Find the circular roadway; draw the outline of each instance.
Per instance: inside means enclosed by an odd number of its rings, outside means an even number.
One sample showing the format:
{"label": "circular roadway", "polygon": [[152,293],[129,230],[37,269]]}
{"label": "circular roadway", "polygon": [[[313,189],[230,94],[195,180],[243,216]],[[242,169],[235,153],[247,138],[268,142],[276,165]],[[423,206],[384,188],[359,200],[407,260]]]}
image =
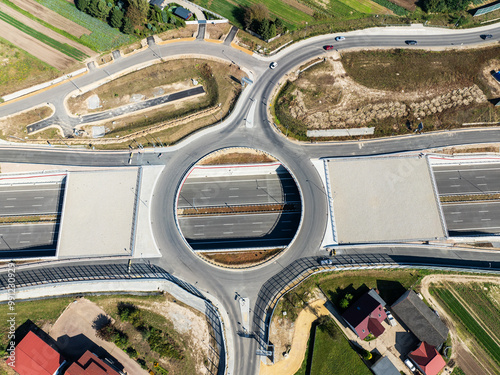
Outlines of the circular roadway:
{"label": "circular roadway", "polygon": [[[253,307],[263,284],[298,259],[317,255],[326,226],[327,204],[324,188],[310,160],[319,157],[358,155],[373,155],[471,143],[484,143],[500,140],[498,129],[480,129],[434,133],[369,141],[319,144],[314,145],[291,142],[275,132],[267,120],[267,102],[275,84],[290,70],[315,57],[324,55],[323,44],[334,44],[331,36],[320,36],[296,44],[283,50],[272,59],[279,63],[275,70],[267,69],[271,59],[258,59],[227,46],[197,41],[156,46],[132,56],[120,59],[105,69],[96,69],[83,76],[45,91],[0,107],[0,117],[49,101],[55,105],[57,115],[63,122],[66,115],[62,100],[77,86],[83,86],[124,70],[156,59],[156,48],[165,56],[203,54],[232,60],[251,71],[254,83],[243,92],[230,117],[220,125],[201,131],[175,146],[162,150],[164,156],[160,159],[152,152],[142,154],[134,159],[132,164],[162,163],[166,165],[155,189],[151,215],[153,231],[163,257],[155,262],[176,276],[192,284],[222,302],[230,318],[227,326],[233,347],[229,347],[230,362],[234,364],[233,374],[255,374],[258,370],[259,357],[255,355],[257,341],[236,335],[240,313],[234,293],[249,298]],[[175,190],[185,171],[204,155],[217,149],[234,146],[254,147],[269,152],[285,163],[295,175],[303,193],[304,219],[296,240],[288,251],[276,261],[245,273],[209,267],[188,250],[175,225]],[[458,31],[412,28],[392,28],[346,33],[346,40],[338,44],[339,48],[407,47],[403,41],[414,38],[419,43],[417,47],[446,47],[485,43],[479,37],[487,29],[497,41],[500,36],[500,26],[495,25],[486,28]],[[73,165],[127,165],[128,152],[100,152],[60,150],[52,151],[42,148],[2,147],[0,149],[0,159],[4,161],[30,162]],[[416,250],[402,246],[366,247],[359,248],[345,248],[346,253],[412,254]],[[465,257],[456,251],[442,251],[430,247],[419,250],[419,254],[433,258]],[[245,127],[245,116],[256,102],[254,127]],[[498,254],[468,252],[466,257],[498,260]]]}

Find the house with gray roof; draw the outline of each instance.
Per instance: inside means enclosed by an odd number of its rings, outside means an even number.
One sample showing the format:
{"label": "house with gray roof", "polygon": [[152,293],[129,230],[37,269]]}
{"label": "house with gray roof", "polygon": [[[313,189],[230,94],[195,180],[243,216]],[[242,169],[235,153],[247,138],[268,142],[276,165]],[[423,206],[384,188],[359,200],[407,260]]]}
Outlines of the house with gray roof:
{"label": "house with gray roof", "polygon": [[418,339],[438,348],[446,341],[449,330],[441,320],[423,301],[413,290],[408,290],[392,305],[391,309],[398,317],[412,332]]}
{"label": "house with gray roof", "polygon": [[378,360],[375,363],[371,368],[372,372],[376,375],[400,375],[400,372],[390,360],[388,357],[383,357]]}

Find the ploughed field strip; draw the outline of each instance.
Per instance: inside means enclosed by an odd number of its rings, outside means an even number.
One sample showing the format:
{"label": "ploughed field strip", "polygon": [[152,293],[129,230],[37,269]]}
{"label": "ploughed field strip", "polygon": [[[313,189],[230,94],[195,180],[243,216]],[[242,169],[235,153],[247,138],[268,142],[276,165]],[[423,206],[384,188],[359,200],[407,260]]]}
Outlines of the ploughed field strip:
{"label": "ploughed field strip", "polygon": [[474,235],[483,235],[500,233],[500,164],[494,163],[478,163],[467,165],[436,165],[432,167],[444,216],[449,234],[453,236]]}
{"label": "ploughed field strip", "polygon": [[32,184],[17,184],[6,186],[0,186],[0,258],[43,256],[55,255],[56,246],[59,227],[59,218],[62,208],[62,199],[65,184],[61,183]]}
{"label": "ploughed field strip", "polygon": [[300,221],[301,209],[300,195],[293,179],[284,168],[277,173],[237,176],[197,177],[187,178],[183,185],[179,194],[177,213],[181,230],[187,241],[194,250],[204,251],[213,250],[257,249],[286,247],[295,235]]}

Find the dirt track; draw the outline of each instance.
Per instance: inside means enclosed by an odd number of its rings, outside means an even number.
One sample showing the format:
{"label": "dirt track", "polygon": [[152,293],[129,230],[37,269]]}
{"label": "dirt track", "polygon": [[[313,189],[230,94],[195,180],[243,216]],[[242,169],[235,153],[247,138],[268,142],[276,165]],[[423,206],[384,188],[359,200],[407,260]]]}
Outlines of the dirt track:
{"label": "dirt track", "polygon": [[18,30],[18,29],[3,21],[0,21],[0,30],[2,30],[2,37],[15,45],[31,54],[33,56],[60,70],[64,70],[69,67],[76,64],[76,61],[68,56],[50,47],[38,40]]}
{"label": "dirt track", "polygon": [[80,25],[68,19],[49,9],[38,3],[34,0],[9,0],[13,3],[22,9],[27,11],[34,16],[62,30],[63,30],[76,37],[79,38],[84,34],[90,35],[91,31]]}
{"label": "dirt track", "polygon": [[[452,357],[460,368],[468,375],[488,374],[493,375],[498,373],[495,369],[491,368],[484,360],[485,356],[484,350],[473,342],[469,342],[465,343],[459,335],[453,322],[455,318],[450,317],[447,313],[429,292],[429,287],[431,283],[448,282],[462,283],[471,282],[488,282],[500,284],[500,277],[488,276],[442,275],[437,274],[427,276],[422,279],[421,288],[421,293],[428,302],[439,312],[440,316],[445,322],[450,331],[452,343]],[[470,347],[474,348],[471,351]]]}
{"label": "dirt track", "polygon": [[[55,40],[60,42],[71,46],[83,52],[89,56],[96,55],[96,53],[89,48],[63,36],[60,34],[46,27],[16,11],[10,7],[0,2],[0,10],[5,13],[13,17],[24,24],[38,31]],[[22,31],[18,31],[19,33]]]}

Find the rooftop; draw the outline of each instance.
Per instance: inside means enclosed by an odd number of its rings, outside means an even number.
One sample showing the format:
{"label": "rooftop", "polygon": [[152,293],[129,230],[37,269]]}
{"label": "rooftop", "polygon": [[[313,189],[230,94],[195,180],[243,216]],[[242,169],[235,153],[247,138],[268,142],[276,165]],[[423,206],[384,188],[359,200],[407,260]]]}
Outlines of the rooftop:
{"label": "rooftop", "polygon": [[400,375],[399,371],[390,360],[388,357],[381,357],[371,368],[371,369],[375,375]]}
{"label": "rooftop", "polygon": [[354,329],[360,338],[363,339],[371,333],[377,337],[384,332],[384,327],[380,324],[387,316],[383,307],[386,303],[377,295],[378,298],[374,298],[372,294],[378,294],[372,289],[357,300],[341,315]]}
{"label": "rooftop", "polygon": [[333,230],[336,235],[336,242],[340,244],[390,242],[421,241],[446,238],[446,232],[430,168],[426,158],[413,157],[362,157],[325,159],[324,164],[327,177],[330,213],[333,218]]}
{"label": "rooftop", "polygon": [[69,367],[65,373],[65,375],[119,375],[119,373],[110,366],[100,359],[94,354],[87,350],[77,362],[75,362]]}
{"label": "rooftop", "polygon": [[413,290],[407,290],[392,306],[392,310],[398,316],[420,341],[424,341],[435,347],[439,347],[447,339],[448,333],[448,329],[438,316],[421,300]]}
{"label": "rooftop", "polygon": [[444,368],[446,364],[444,360],[438,352],[434,347],[423,341],[418,348],[414,351],[409,354],[409,356],[413,361],[416,364],[424,371],[425,375],[436,375]]}

